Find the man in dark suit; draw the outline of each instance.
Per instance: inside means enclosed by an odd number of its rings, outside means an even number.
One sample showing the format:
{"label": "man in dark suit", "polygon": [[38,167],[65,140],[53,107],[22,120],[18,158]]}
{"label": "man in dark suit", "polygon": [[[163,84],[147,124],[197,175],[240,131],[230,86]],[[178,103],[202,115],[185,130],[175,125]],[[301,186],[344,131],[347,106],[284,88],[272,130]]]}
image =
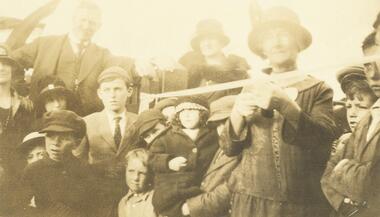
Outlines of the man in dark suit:
{"label": "man in dark suit", "polygon": [[101,12],[96,4],[86,1],[81,1],[74,12],[72,27],[70,33],[64,35],[40,37],[31,43],[17,49],[13,52],[12,56],[23,65],[24,68],[33,68],[34,70],[31,80],[31,86],[30,95],[33,100],[37,94],[36,83],[43,77],[49,74],[54,74],[64,81],[67,87],[78,94],[80,99],[85,107],[83,113],[87,115],[93,112],[101,110],[101,103],[96,96],[97,81],[96,80],[98,76],[102,71],[110,66],[123,64],[127,71],[132,69],[133,66],[132,61],[126,58],[116,58],[110,54],[108,50],[97,45],[90,41],[101,25]]}

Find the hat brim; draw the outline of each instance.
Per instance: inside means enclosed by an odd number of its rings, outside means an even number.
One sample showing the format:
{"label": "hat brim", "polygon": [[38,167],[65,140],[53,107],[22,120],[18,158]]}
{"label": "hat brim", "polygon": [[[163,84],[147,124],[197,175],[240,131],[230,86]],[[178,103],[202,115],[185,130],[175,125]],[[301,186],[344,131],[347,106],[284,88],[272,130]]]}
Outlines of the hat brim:
{"label": "hat brim", "polygon": [[24,153],[38,146],[44,146],[45,141],[44,137],[38,137],[30,140],[26,141],[22,143],[17,147],[19,151],[19,152]]}
{"label": "hat brim", "polygon": [[224,120],[228,118],[229,118],[231,112],[229,111],[225,111],[227,112],[219,112],[215,114],[211,114],[211,115],[208,120],[208,122],[212,122]]}
{"label": "hat brim", "polygon": [[12,66],[13,67],[18,69],[19,67],[20,69],[20,66],[18,62],[12,58],[8,56],[0,56],[0,62],[3,62]]}
{"label": "hat brim", "polygon": [[51,124],[53,125],[50,125],[46,127],[39,131],[39,133],[56,132],[63,132],[61,133],[68,132],[75,132],[75,130],[71,128],[66,127],[61,125]]}
{"label": "hat brim", "polygon": [[229,44],[230,40],[226,35],[217,33],[204,33],[202,34],[197,34],[191,41],[191,45],[192,49],[197,51],[200,49],[199,45],[201,40],[206,37],[214,37],[218,39],[222,43],[223,47],[227,46]]}
{"label": "hat brim", "polygon": [[284,21],[274,20],[272,21],[268,21],[261,23],[254,27],[254,29],[250,32],[248,41],[249,47],[251,51],[259,56],[264,59],[266,59],[266,57],[262,51],[261,47],[262,43],[261,41],[264,34],[269,30],[276,28],[283,28],[287,30],[296,37],[297,43],[300,47],[299,47],[301,52],[311,45],[312,39],[311,33],[304,27],[298,24],[292,22]]}

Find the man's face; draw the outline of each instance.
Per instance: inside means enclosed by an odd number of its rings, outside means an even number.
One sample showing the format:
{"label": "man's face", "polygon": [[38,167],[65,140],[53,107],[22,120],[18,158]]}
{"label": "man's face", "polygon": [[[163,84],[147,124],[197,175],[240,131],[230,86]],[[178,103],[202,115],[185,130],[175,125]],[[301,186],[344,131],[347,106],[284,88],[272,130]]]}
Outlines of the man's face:
{"label": "man's face", "polygon": [[147,186],[148,169],[143,163],[140,159],[136,158],[131,158],[133,159],[129,159],[127,164],[126,171],[126,183],[130,190],[135,193],[141,193],[145,191]]}
{"label": "man's face", "polygon": [[79,41],[90,41],[94,35],[100,27],[101,23],[101,16],[100,11],[93,9],[92,9],[81,8],[76,10],[73,19],[73,34],[77,37]]}
{"label": "man's face", "polygon": [[41,146],[37,146],[35,147],[28,153],[27,158],[27,163],[30,164],[39,160],[43,158],[46,154],[46,152],[45,147]]}
{"label": "man's face", "polygon": [[199,43],[200,49],[200,50],[203,56],[208,57],[214,56],[222,53],[223,44],[215,37],[204,37],[204,38],[200,40],[200,45]]}
{"label": "man's face", "polygon": [[158,135],[166,129],[166,126],[161,123],[157,123],[155,126],[142,136],[147,144],[151,144],[157,137]]}
{"label": "man's face", "polygon": [[179,117],[180,121],[184,128],[189,129],[194,129],[199,127],[200,117],[200,112],[199,110],[189,109],[185,109],[179,113]]}
{"label": "man's face", "polygon": [[[374,92],[377,97],[380,97],[380,70],[379,72],[380,66],[380,61],[375,61],[377,62],[373,62],[364,64],[365,68],[364,72],[371,88]],[[379,55],[380,53],[380,47],[378,46],[374,46],[370,48],[369,48],[364,51],[364,55],[366,56]]]}
{"label": "man's face", "polygon": [[127,87],[125,83],[122,79],[114,79],[116,80],[102,82],[98,90],[98,95],[102,102],[106,110],[116,112],[116,113],[121,112],[125,109],[125,105],[128,97],[131,96],[133,91],[131,87],[127,89]]}
{"label": "man's face", "polygon": [[357,124],[362,118],[369,110],[374,103],[374,100],[371,94],[362,94],[355,94],[353,98],[352,99],[348,98],[347,97],[346,104],[347,116],[347,120],[351,130],[352,131],[354,130]]}
{"label": "man's face", "polygon": [[12,66],[10,66],[10,65],[0,61],[0,84],[8,83],[11,82],[12,72]]}
{"label": "man's face", "polygon": [[75,138],[74,133],[70,132],[47,132],[46,137],[45,135],[46,151],[47,153],[50,158],[55,161],[62,161],[69,154],[71,154],[72,149],[76,147],[77,143],[76,136]]}
{"label": "man's face", "polygon": [[45,101],[45,109],[47,112],[52,111],[65,110],[67,107],[67,103],[65,98],[63,97],[53,97],[55,98],[50,98]]}
{"label": "man's face", "polygon": [[262,50],[264,54],[268,59],[271,65],[276,66],[280,66],[295,65],[296,61],[299,50],[299,48],[293,35],[284,29],[280,28],[276,28],[268,31],[262,35]]}

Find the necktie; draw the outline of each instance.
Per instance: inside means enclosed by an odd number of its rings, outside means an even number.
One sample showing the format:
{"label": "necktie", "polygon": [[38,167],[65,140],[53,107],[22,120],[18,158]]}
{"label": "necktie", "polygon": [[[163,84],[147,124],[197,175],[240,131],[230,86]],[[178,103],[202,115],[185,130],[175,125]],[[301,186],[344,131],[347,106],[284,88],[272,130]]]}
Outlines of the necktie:
{"label": "necktie", "polygon": [[121,133],[120,123],[121,117],[115,117],[114,120],[115,124],[114,133],[114,141],[117,146],[119,146],[121,141],[122,136]]}

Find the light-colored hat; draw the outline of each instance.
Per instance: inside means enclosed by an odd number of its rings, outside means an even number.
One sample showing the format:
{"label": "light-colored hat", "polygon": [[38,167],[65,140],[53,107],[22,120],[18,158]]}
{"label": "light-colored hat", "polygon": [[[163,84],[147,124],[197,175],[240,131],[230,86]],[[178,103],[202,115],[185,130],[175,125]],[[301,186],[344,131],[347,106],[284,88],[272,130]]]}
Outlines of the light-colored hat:
{"label": "light-colored hat", "polygon": [[229,118],[231,113],[236,99],[236,95],[228,95],[230,96],[225,96],[214,101],[210,103],[210,116],[208,120],[208,122],[219,121]]}
{"label": "light-colored hat", "polygon": [[266,58],[262,51],[261,44],[262,46],[262,35],[267,32],[267,31],[277,27],[285,29],[295,36],[298,46],[299,44],[300,52],[310,46],[312,39],[311,33],[304,27],[300,23],[298,16],[295,12],[285,7],[273,7],[264,12],[259,23],[254,28],[249,35],[248,41],[250,50],[256,54],[265,59]]}

